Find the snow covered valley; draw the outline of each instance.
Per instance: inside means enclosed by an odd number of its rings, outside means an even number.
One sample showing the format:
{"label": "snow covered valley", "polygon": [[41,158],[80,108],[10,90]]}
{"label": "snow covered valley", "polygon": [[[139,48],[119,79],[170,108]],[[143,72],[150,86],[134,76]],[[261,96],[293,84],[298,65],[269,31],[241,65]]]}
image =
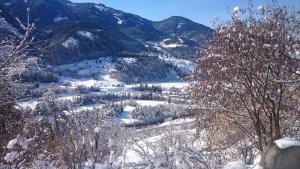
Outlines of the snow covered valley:
{"label": "snow covered valley", "polygon": [[[77,105],[74,111],[79,112],[96,108],[100,108],[104,105],[109,103],[122,105],[123,112],[120,112],[120,121],[126,123],[139,120],[132,118],[132,113],[136,108],[174,105],[179,106],[185,104],[180,104],[188,101],[185,98],[185,90],[188,86],[188,82],[181,80],[174,80],[170,82],[166,81],[154,82],[156,81],[136,83],[128,83],[120,81],[112,77],[115,70],[115,63],[113,62],[111,57],[106,57],[96,60],[89,60],[67,65],[57,66],[52,69],[59,74],[60,74],[58,82],[46,83],[39,83],[34,90],[41,92],[48,90],[52,91],[55,95],[57,100],[70,102]],[[33,96],[20,100],[19,105],[24,108],[29,107],[27,108],[35,109],[40,100],[40,96]],[[193,63],[189,61],[181,59],[176,62],[181,68],[186,69]],[[82,98],[98,100],[99,101],[90,101],[90,103],[79,103]],[[134,58],[122,58],[125,62],[134,61]],[[187,64],[188,61],[191,64]]]}
{"label": "snow covered valley", "polygon": [[[43,93],[45,91],[51,91],[55,98],[55,102],[64,107],[63,116],[90,116],[94,118],[93,112],[111,112],[115,115],[114,124],[123,126],[126,134],[126,139],[130,139],[124,146],[126,147],[122,155],[118,157],[116,164],[121,163],[126,168],[130,168],[133,166],[143,166],[147,165],[157,157],[153,151],[159,151],[156,146],[160,145],[165,138],[173,139],[170,135],[181,137],[184,135],[185,139],[192,140],[193,135],[196,131],[193,128],[195,121],[194,117],[186,115],[186,108],[189,102],[186,96],[186,90],[188,86],[188,82],[178,78],[171,81],[167,81],[131,82],[124,82],[113,77],[116,70],[116,61],[113,61],[112,57],[104,57],[97,60],[88,60],[72,64],[53,67],[53,71],[60,75],[58,82],[35,84],[34,91]],[[19,101],[19,107],[27,109],[38,110],[42,103],[46,98],[41,94],[30,94],[32,95]],[[190,61],[182,59],[168,58],[173,64],[184,71],[190,70],[195,64]],[[132,64],[137,64],[135,58],[122,58],[117,60]],[[148,153],[153,159],[145,159]],[[176,133],[172,131],[176,129]],[[87,166],[91,165],[87,162]],[[146,147],[152,145],[153,147]],[[147,149],[148,152],[143,151]]]}

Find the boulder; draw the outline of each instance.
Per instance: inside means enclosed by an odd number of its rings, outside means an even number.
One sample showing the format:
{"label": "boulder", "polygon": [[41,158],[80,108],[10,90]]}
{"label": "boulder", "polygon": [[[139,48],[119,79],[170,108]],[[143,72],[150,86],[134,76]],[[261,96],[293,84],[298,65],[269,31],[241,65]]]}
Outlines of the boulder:
{"label": "boulder", "polygon": [[275,143],[271,147],[267,148],[263,154],[261,159],[260,164],[264,169],[300,169],[300,141],[295,139],[285,138],[275,141]]}

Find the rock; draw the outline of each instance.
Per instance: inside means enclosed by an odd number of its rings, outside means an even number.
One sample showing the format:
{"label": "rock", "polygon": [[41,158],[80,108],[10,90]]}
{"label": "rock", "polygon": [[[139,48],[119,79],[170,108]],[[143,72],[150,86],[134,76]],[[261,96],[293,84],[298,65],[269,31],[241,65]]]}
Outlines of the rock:
{"label": "rock", "polygon": [[[267,149],[266,150],[263,154],[261,159],[260,164],[264,169],[300,169],[300,141],[295,139],[288,139],[287,138],[276,141],[274,145]],[[285,144],[284,146],[282,145]]]}

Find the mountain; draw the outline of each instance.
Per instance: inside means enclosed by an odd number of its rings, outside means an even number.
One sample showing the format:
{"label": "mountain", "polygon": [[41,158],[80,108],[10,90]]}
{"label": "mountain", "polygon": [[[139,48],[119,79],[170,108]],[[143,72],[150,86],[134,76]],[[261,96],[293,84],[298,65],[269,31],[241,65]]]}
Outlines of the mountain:
{"label": "mountain", "polygon": [[30,21],[34,23],[36,27],[34,35],[42,49],[40,56],[44,62],[58,65],[110,55],[118,57],[129,56],[134,56],[141,53],[162,53],[168,55],[180,57],[190,57],[194,55],[198,49],[202,46],[205,39],[212,33],[212,29],[182,17],[171,17],[162,21],[154,22],[133,14],[128,13],[108,7],[102,4],[86,3],[75,3],[65,0],[29,0],[27,3],[22,0],[1,0],[0,9],[0,15],[13,29],[18,30],[16,34],[24,32],[22,23],[26,23],[26,8],[30,7]]}
{"label": "mountain", "polygon": [[154,27],[161,32],[166,33],[164,34],[170,35],[174,37],[180,37],[188,39],[196,42],[200,44],[206,39],[209,32],[212,32],[212,29],[208,27],[201,24],[196,23],[186,18],[178,16],[174,16],[164,20],[156,22],[153,23]]}

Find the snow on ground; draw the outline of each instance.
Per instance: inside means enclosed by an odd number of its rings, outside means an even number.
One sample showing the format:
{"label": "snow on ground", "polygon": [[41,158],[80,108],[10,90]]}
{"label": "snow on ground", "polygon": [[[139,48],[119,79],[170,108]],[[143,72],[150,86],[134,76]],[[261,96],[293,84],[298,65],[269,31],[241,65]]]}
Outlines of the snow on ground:
{"label": "snow on ground", "polygon": [[[72,88],[73,87],[80,86],[93,87],[91,86],[105,87],[109,87],[113,90],[111,91],[113,92],[115,88],[112,87],[121,84],[119,81],[110,77],[110,73],[115,70],[114,69],[114,65],[111,60],[112,60],[111,57],[106,57],[104,58],[100,58],[97,60],[88,60],[71,64],[56,67],[55,70],[62,72],[63,74],[60,79],[60,82],[63,83],[67,82],[71,83]],[[78,77],[69,77],[68,73],[72,73],[72,72],[77,74]],[[91,76],[96,75],[97,77],[92,78],[94,77]]]}
{"label": "snow on ground", "polygon": [[231,162],[226,165],[223,169],[248,169],[248,167],[241,161],[233,161],[235,162]]}
{"label": "snow on ground", "polygon": [[130,106],[125,106],[124,109],[124,111],[128,112],[132,112],[136,107]]}
{"label": "snow on ground", "polygon": [[[160,42],[160,46],[164,48],[174,48],[183,47],[187,45],[184,45],[182,40],[180,40],[180,43],[166,43],[172,39],[167,38],[169,39],[165,39],[161,41],[163,42]],[[177,25],[179,26],[179,28],[183,25],[181,24]]]}
{"label": "snow on ground", "polygon": [[166,43],[171,40],[170,39],[164,39],[161,43],[160,41],[160,46],[164,48],[172,48],[183,47],[186,46],[182,43]]}
{"label": "snow on ground", "polygon": [[117,85],[121,83],[117,80],[116,79],[112,79],[110,75],[103,75],[101,76],[104,81],[108,83],[106,83],[107,86],[112,85]]}
{"label": "snow on ground", "polygon": [[121,113],[119,117],[119,121],[121,121],[123,123],[128,124],[132,124],[138,122],[140,122],[140,120],[134,119],[132,118],[132,114],[133,110],[137,107],[128,106],[128,105],[124,107],[124,112]]}
{"label": "snow on ground", "polygon": [[94,39],[92,38],[94,38],[92,33],[87,31],[78,31],[77,34],[82,37],[92,40]]}
{"label": "snow on ground", "polygon": [[162,82],[159,82],[155,83],[157,82],[151,83],[152,82],[148,83],[148,86],[155,85],[160,85],[164,91],[168,91],[169,89],[174,87],[177,88],[182,89],[188,86],[188,82],[164,82],[160,83]]}
{"label": "snow on ground", "polygon": [[[73,86],[68,89],[73,89],[79,86],[92,87],[100,87],[102,93],[131,93],[135,92],[133,88],[140,85],[139,83],[137,84],[122,85],[123,83],[115,79],[113,79],[108,75],[101,75],[99,76],[101,80],[96,80],[91,78],[87,79],[86,78],[82,79],[77,79],[66,77],[61,77],[60,82],[64,83],[68,82]],[[149,85],[147,86],[153,86],[151,85],[157,86],[161,86],[163,91],[168,91],[172,88],[174,87],[176,88],[183,89],[187,87],[189,85],[188,82],[151,82],[149,83],[145,83]],[[46,84],[45,84],[40,85],[44,88],[50,87]]]}
{"label": "snow on ground", "polygon": [[[176,88],[183,89],[187,87],[188,87],[189,83],[188,82],[180,81],[176,82],[152,82],[144,83],[142,84],[146,84],[151,87],[152,85],[155,86],[161,86],[163,91],[169,91],[171,87],[172,88],[174,87]],[[125,85],[125,88],[129,89],[135,87],[140,85],[140,83],[135,83],[137,84],[131,84]],[[127,90],[129,91],[131,90]]]}
{"label": "snow on ground", "polygon": [[123,58],[123,61],[127,63],[128,64],[132,64],[136,62],[138,60],[135,58]]}
{"label": "snow on ground", "polygon": [[128,124],[132,124],[137,123],[142,121],[135,119],[133,119],[132,116],[131,112],[127,112],[126,111],[122,112],[118,118],[121,123]]}
{"label": "snow on ground", "polygon": [[79,74],[82,75],[91,75],[93,72],[98,71],[96,72],[100,71],[100,73],[104,73],[108,71],[109,67],[114,66],[110,64],[112,59],[111,57],[102,57],[104,58],[100,58],[97,60],[87,60],[71,64],[68,64],[56,67],[55,69],[57,70],[68,71],[79,71]]}
{"label": "snow on ground", "polygon": [[120,87],[113,86],[109,86],[107,87],[103,87],[101,88],[101,92],[106,93],[132,93],[133,91],[134,90],[130,88]]}
{"label": "snow on ground", "polygon": [[66,82],[70,82],[73,87],[82,86],[89,87],[96,86],[98,82],[99,81],[97,81],[93,79],[76,79],[63,77],[63,80],[62,81]]}
{"label": "snow on ground", "polygon": [[185,45],[175,43],[171,44],[167,44],[161,43],[161,46],[165,48],[173,48],[182,47]]}
{"label": "snow on ground", "polygon": [[110,57],[102,57],[104,58],[100,58],[97,60],[87,60],[71,64],[70,64],[59,66],[55,69],[57,70],[68,71],[78,71],[78,75],[91,76],[93,72],[94,74],[95,72],[100,73],[108,73],[113,66],[114,68],[114,66],[111,62],[112,58]]}
{"label": "snow on ground", "polygon": [[125,162],[128,163],[137,163],[142,162],[145,160],[143,159],[142,159],[138,153],[138,152],[135,151],[131,149],[129,149],[126,153],[125,157],[126,155]]}
{"label": "snow on ground", "polygon": [[183,119],[179,119],[168,121],[167,121],[159,125],[160,127],[163,126],[176,125],[186,123],[190,123],[195,122],[195,118],[181,118]]}
{"label": "snow on ground", "polygon": [[101,12],[108,10],[107,9],[105,6],[101,5],[95,5],[95,9],[96,8]]}
{"label": "snow on ground", "polygon": [[191,73],[195,70],[196,66],[196,63],[193,62],[185,59],[181,59],[173,57],[164,57],[160,56],[159,58],[162,60],[166,61],[176,66],[182,70],[183,72],[187,73]]}
{"label": "snow on ground", "polygon": [[76,38],[70,37],[66,40],[66,41],[61,44],[66,48],[70,48],[75,47],[78,45],[78,40],[74,39]]}
{"label": "snow on ground", "polygon": [[117,23],[120,25],[124,23],[125,22],[121,19],[119,14],[114,14],[114,18],[118,19],[117,20]]}
{"label": "snow on ground", "polygon": [[137,100],[135,101],[139,104],[137,105],[144,106],[155,106],[159,105],[168,104],[167,102],[163,101],[149,100]]}
{"label": "snow on ground", "polygon": [[177,27],[179,30],[182,26],[183,25],[185,24],[183,23],[178,23]]}
{"label": "snow on ground", "polygon": [[25,108],[35,109],[36,105],[38,104],[38,100],[34,99],[29,101],[19,102],[18,104],[20,107]]}
{"label": "snow on ground", "polygon": [[56,22],[60,22],[64,20],[68,20],[68,17],[66,17],[58,16],[54,18],[53,21]]}
{"label": "snow on ground", "polygon": [[259,165],[253,165],[255,166],[250,166],[250,168],[248,169],[264,169]]}
{"label": "snow on ground", "polygon": [[61,95],[59,96],[58,96],[60,100],[65,101],[75,101],[77,97],[80,97],[76,95]]}
{"label": "snow on ground", "polygon": [[228,163],[227,165],[222,168],[225,169],[263,169],[259,164],[260,160],[260,156],[259,156],[254,160],[254,164],[249,166],[245,165],[244,162],[243,162],[240,160]]}
{"label": "snow on ground", "polygon": [[119,119],[122,123],[128,124],[132,124],[140,121],[136,119],[133,119],[132,116],[132,112],[136,107],[129,106],[125,106],[124,108],[124,112],[121,113]]}
{"label": "snow on ground", "polygon": [[90,105],[80,106],[75,109],[76,112],[80,112],[90,110],[96,109],[100,109],[105,105],[103,104],[92,104],[94,105]]}
{"label": "snow on ground", "polygon": [[294,138],[283,138],[281,139],[277,140],[276,139],[275,144],[279,147],[277,148],[284,149],[295,146],[300,146],[300,140],[298,140]]}

